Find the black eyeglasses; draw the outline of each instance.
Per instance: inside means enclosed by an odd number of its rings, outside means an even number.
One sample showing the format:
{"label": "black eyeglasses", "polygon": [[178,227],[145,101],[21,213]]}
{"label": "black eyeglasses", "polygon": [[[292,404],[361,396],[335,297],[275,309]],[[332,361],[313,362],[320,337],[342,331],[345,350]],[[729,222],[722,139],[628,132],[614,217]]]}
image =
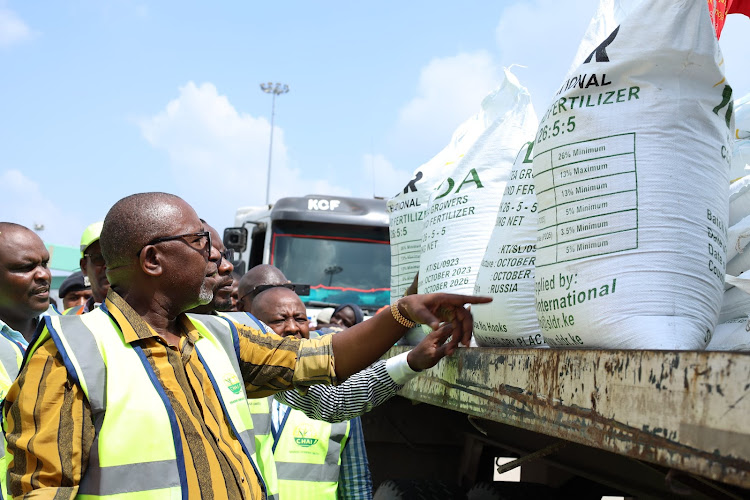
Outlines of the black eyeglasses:
{"label": "black eyeglasses", "polygon": [[222,252],[220,252],[220,256],[219,258],[216,262],[217,267],[221,265],[222,259],[227,261],[228,262],[233,263],[234,257],[234,250],[232,249],[226,249]]}
{"label": "black eyeglasses", "polygon": [[211,247],[212,249],[211,235],[209,231],[202,231],[200,232],[183,234],[156,238],[147,243],[137,252],[136,256],[140,256],[142,249],[146,246],[153,245],[164,242],[188,238],[196,238],[192,241],[184,240],[188,245],[197,250],[202,251],[208,250],[209,256]]}
{"label": "black eyeglasses", "polygon": [[101,267],[105,265],[105,261],[102,254],[98,254],[84,253],[83,256],[88,258],[91,263],[95,266],[97,267]]}

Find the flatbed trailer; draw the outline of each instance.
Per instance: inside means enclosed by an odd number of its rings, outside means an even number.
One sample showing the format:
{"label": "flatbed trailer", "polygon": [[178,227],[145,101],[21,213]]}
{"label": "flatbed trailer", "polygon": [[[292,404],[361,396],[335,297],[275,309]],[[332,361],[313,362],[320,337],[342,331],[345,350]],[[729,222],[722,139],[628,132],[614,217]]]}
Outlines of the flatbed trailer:
{"label": "flatbed trailer", "polygon": [[[475,481],[489,480],[486,459],[499,453],[519,457],[523,479],[560,487],[574,478],[602,486],[591,495],[609,492],[635,498],[750,498],[750,354],[728,352],[540,349],[463,348],[406,384],[400,395],[412,402],[395,400],[362,418],[375,484],[391,477],[455,482],[466,490]],[[392,347],[386,358],[405,351],[408,347]],[[398,449],[403,458],[393,459]]]}

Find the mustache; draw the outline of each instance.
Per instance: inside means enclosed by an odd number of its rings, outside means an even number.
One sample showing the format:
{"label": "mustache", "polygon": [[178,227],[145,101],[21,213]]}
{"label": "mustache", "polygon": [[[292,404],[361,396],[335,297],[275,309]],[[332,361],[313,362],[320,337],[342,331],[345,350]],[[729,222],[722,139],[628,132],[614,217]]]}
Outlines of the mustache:
{"label": "mustache", "polygon": [[216,289],[218,289],[231,286],[233,282],[233,279],[229,276],[225,276],[220,279],[217,283]]}

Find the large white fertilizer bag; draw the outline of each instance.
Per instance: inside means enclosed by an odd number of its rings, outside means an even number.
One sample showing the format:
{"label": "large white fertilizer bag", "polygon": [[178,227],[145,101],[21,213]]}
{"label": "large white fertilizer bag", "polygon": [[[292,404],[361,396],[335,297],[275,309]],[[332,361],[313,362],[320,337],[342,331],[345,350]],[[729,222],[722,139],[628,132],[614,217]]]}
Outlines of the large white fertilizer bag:
{"label": "large white fertilizer bag", "polygon": [[480,114],[489,125],[431,195],[422,234],[419,289],[419,293],[446,292],[470,294],[473,290],[479,266],[493,228],[503,192],[519,147],[534,134],[537,122],[528,92],[507,68],[501,86],[483,100]]}
{"label": "large white fertilizer bag", "polygon": [[[419,270],[421,250],[422,229],[430,197],[433,191],[455,167],[465,153],[492,123],[493,117],[486,113],[477,113],[461,124],[454,132],[448,145],[434,157],[414,171],[411,179],[400,192],[387,202],[387,208],[390,218],[389,222],[391,251],[391,302],[403,296],[406,290],[412,283]],[[398,343],[402,345],[417,345],[427,333],[419,326],[409,330]]]}
{"label": "large white fertilizer bag", "polygon": [[400,192],[387,202],[389,217],[391,253],[391,301],[402,297],[418,272],[421,250],[422,231],[430,197],[433,191],[455,167],[456,163],[492,123],[487,113],[478,113],[461,124],[453,134],[448,145],[430,160],[416,169],[411,179]]}
{"label": "large white fertilizer bag", "polygon": [[711,337],[721,306],[727,242],[729,164],[734,130],[731,87],[725,83],[723,59],[711,25],[706,2],[662,0],[618,1],[604,0],[592,21],[573,65],[539,127],[534,148],[534,179],[539,210],[535,280],[537,313],[547,344],[566,347],[645,349],[703,349]]}
{"label": "large white fertilizer bag", "polygon": [[707,351],[750,351],[750,320],[746,317],[733,320],[717,325],[713,336],[706,348]]}
{"label": "large white fertilizer bag", "polygon": [[535,311],[534,282],[534,268],[537,227],[537,206],[532,175],[532,141],[524,145],[517,155],[503,194],[493,230],[479,269],[474,289],[475,294],[493,296],[493,302],[474,306],[472,310],[474,322],[474,337],[479,346],[536,347],[546,346]]}
{"label": "large white fertilizer bag", "polygon": [[725,286],[726,290],[723,294],[722,304],[718,321],[719,325],[725,323],[741,318],[746,318],[750,313],[750,270],[737,276],[727,274],[725,277]]}
{"label": "large white fertilizer bag", "polygon": [[732,286],[723,293],[720,314],[718,320],[719,324],[734,320],[739,318],[746,317],[750,314],[750,294],[736,287]]}
{"label": "large white fertilizer bag", "polygon": [[[748,317],[750,314],[750,309],[746,305],[744,312],[738,311],[734,318],[730,319],[720,319],[720,323],[717,327],[715,332],[706,349],[713,351],[750,351],[750,322]],[[726,280],[733,288],[730,290],[738,293],[750,294],[750,273],[745,273],[747,274],[735,277],[727,274]]]}
{"label": "large white fertilizer bag", "polygon": [[[729,189],[729,227],[733,226],[750,214],[750,175],[746,175],[730,183]],[[735,140],[735,145],[740,141]],[[733,161],[735,157],[733,153]]]}

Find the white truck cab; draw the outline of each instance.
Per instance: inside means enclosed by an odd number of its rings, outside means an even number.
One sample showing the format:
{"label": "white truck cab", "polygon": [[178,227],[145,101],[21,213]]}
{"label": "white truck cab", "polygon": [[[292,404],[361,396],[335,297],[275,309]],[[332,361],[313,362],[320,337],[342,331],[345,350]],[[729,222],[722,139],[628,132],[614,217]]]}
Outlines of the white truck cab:
{"label": "white truck cab", "polygon": [[234,227],[224,230],[224,245],[235,252],[234,266],[240,274],[261,263],[276,265],[294,283],[310,285],[310,294],[301,297],[312,316],[321,308],[346,303],[356,303],[369,315],[390,302],[390,255],[388,219],[385,200],[338,197],[318,195],[282,198],[274,204],[252,207],[242,207],[237,210]]}

